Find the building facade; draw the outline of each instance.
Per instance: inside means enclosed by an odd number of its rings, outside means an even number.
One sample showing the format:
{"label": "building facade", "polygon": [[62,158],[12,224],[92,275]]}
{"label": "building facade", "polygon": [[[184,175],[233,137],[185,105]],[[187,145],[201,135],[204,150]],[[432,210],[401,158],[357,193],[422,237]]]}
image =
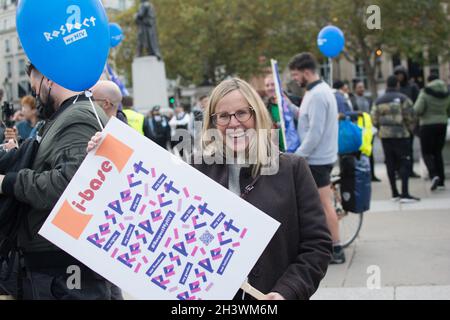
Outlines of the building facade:
{"label": "building facade", "polygon": [[[20,43],[16,29],[16,10],[17,0],[0,0],[0,88],[4,90],[4,100],[12,102],[18,107],[20,98],[30,93],[30,88],[26,72],[26,65],[28,60]],[[105,9],[110,10],[122,11],[127,9],[134,4],[134,0],[103,0]]]}
{"label": "building facade", "polygon": [[27,76],[26,75],[26,67],[27,59],[19,40],[16,30],[16,1],[12,0],[1,0],[0,3],[0,86],[4,91],[5,95],[3,99],[17,103],[19,98],[29,93],[30,89]]}
{"label": "building facade", "polygon": [[[376,74],[377,86],[378,94],[383,93],[386,87],[385,83],[388,76],[393,74],[394,68],[399,65],[404,66],[408,71],[410,77],[422,88],[426,83],[426,80],[430,74],[437,74],[439,78],[445,81],[450,85],[450,63],[445,61],[440,57],[431,57],[429,65],[424,65],[415,61],[386,53],[383,53],[378,59]],[[351,85],[356,79],[364,82],[367,89],[368,85],[367,75],[364,66],[362,62],[350,63],[345,57],[333,62],[333,76],[334,80],[340,79],[338,80],[348,81]],[[423,54],[425,56],[427,54],[425,50]]]}
{"label": "building facade", "polygon": [[122,11],[127,9],[131,7],[134,3],[134,1],[132,0],[102,0],[103,6],[104,4],[105,9],[110,9]]}

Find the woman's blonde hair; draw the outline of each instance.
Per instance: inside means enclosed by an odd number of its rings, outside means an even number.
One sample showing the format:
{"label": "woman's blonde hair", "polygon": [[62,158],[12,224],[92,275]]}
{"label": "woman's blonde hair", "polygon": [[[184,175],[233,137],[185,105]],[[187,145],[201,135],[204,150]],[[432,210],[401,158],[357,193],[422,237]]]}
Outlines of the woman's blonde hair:
{"label": "woman's blonde hair", "polygon": [[225,96],[236,90],[240,92],[253,110],[253,115],[255,123],[255,129],[256,133],[250,143],[247,152],[247,156],[254,160],[252,174],[255,178],[259,174],[262,167],[268,166],[272,163],[273,157],[278,156],[278,147],[273,144],[273,140],[272,133],[273,123],[265,105],[258,93],[244,80],[238,78],[234,78],[222,82],[214,89],[210,97],[209,102],[204,114],[204,121],[202,137],[202,141],[203,155],[218,155],[222,158],[226,152],[223,138],[211,140],[210,129],[217,129],[212,121],[212,117],[216,112],[217,105]]}

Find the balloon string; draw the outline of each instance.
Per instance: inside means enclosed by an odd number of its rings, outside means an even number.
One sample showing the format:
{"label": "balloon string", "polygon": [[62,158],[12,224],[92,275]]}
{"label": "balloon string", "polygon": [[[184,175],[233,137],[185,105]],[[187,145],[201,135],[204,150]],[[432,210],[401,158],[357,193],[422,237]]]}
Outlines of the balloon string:
{"label": "balloon string", "polygon": [[90,102],[95,115],[102,131],[104,130],[104,127],[100,119],[94,104],[91,98],[92,94],[92,92],[88,91],[86,91],[85,94],[88,98]]}

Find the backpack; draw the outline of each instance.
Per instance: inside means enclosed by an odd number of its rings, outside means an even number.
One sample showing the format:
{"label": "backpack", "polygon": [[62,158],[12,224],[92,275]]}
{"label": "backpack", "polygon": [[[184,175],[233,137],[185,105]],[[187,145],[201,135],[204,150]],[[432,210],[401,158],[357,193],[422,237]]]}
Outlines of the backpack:
{"label": "backpack", "polygon": [[344,119],[345,120],[340,120],[339,123],[338,146],[338,151],[339,155],[355,153],[359,151],[361,147],[362,143],[362,138],[363,130],[351,121],[349,116]]}
{"label": "backpack", "polygon": [[351,154],[340,156],[340,161],[341,180],[340,189],[343,209],[346,211],[356,213],[364,213],[370,209],[371,196],[372,192],[371,183],[371,170],[370,161],[368,157],[362,154],[358,156]]}
{"label": "backpack", "polygon": [[[8,259],[9,255],[12,251],[17,251],[17,238],[22,220],[27,221],[24,217],[29,210],[29,206],[27,204],[20,202],[13,197],[10,196],[0,195],[0,263]],[[10,172],[17,172],[25,168],[30,168],[36,155],[39,145],[38,141],[34,138],[30,138],[25,140],[19,149],[14,149],[0,156],[0,174],[4,174]]]}

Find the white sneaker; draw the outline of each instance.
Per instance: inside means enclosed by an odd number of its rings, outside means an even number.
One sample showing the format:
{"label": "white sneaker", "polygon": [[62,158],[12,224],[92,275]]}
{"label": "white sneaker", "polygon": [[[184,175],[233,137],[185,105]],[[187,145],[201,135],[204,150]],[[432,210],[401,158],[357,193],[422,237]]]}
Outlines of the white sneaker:
{"label": "white sneaker", "polygon": [[397,197],[392,197],[391,200],[393,202],[399,202],[401,198],[399,196]]}
{"label": "white sneaker", "polygon": [[434,176],[436,177],[433,177],[431,181],[431,185],[430,189],[431,191],[435,191],[438,187],[439,182],[440,184],[440,178],[438,176]]}
{"label": "white sneaker", "polygon": [[411,203],[415,203],[420,201],[420,198],[414,197],[410,195],[403,197],[401,197],[400,202],[400,203],[405,204]]}

